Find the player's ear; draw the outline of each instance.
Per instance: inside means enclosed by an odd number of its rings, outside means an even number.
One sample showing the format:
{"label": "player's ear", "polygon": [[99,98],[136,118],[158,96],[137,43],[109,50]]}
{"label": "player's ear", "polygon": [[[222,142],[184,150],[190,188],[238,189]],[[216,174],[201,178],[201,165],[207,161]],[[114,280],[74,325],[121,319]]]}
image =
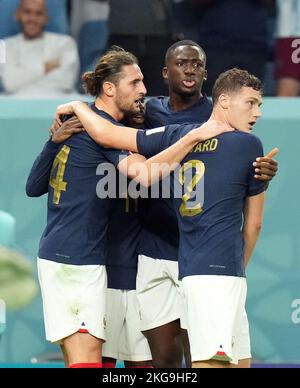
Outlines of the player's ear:
{"label": "player's ear", "polygon": [[224,93],[219,96],[218,101],[219,105],[224,109],[228,109],[229,107],[230,99],[228,94],[227,94]]}
{"label": "player's ear", "polygon": [[206,71],[205,69],[203,80],[206,81],[207,81],[208,75],[207,69]]}
{"label": "player's ear", "polygon": [[104,94],[108,96],[109,97],[113,97],[115,93],[115,85],[113,83],[109,82],[104,82],[103,84],[103,88]]}
{"label": "player's ear", "polygon": [[164,80],[168,80],[168,71],[167,67],[163,67],[162,71],[162,75]]}

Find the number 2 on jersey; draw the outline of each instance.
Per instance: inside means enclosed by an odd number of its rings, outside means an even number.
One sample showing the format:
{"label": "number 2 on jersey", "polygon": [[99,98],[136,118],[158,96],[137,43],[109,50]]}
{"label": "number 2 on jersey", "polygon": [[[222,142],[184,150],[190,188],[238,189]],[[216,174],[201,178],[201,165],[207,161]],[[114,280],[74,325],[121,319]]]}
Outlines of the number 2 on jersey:
{"label": "number 2 on jersey", "polygon": [[[67,186],[67,182],[63,181],[66,165],[69,155],[70,151],[70,147],[64,145],[61,149],[59,153],[57,155],[53,163],[53,166],[51,172],[51,176],[49,184],[54,189],[53,200],[54,205],[58,205],[60,201],[61,193],[62,191],[66,191]],[[57,170],[55,179],[51,177],[53,173],[56,168],[57,168]]]}
{"label": "number 2 on jersey", "polygon": [[[182,197],[182,203],[179,209],[179,211],[182,217],[187,216],[191,217],[199,214],[203,211],[201,202],[198,202],[193,206],[188,207],[188,204],[192,197],[195,193],[194,190],[199,182],[204,176],[205,170],[205,166],[203,162],[198,160],[190,160],[181,167],[179,171],[179,181],[181,185],[185,185],[186,191]],[[186,184],[187,176],[187,172],[191,169],[189,176],[192,176],[190,182]],[[194,169],[195,173],[192,174]],[[195,201],[193,199],[193,204]]]}

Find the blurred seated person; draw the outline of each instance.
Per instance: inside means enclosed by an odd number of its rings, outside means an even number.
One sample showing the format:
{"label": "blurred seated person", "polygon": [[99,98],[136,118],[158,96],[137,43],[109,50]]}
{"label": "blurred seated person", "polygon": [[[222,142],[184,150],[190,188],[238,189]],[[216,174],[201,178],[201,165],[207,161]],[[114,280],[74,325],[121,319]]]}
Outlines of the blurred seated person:
{"label": "blurred seated person", "polygon": [[4,40],[6,47],[6,62],[1,69],[1,75],[3,87],[6,94],[33,96],[55,96],[64,94],[74,92],[74,87],[78,74],[79,64],[77,48],[75,41],[70,36],[43,31],[48,20],[48,18],[45,0],[21,0],[18,8],[16,12],[16,19],[20,24],[22,32],[19,34]]}
{"label": "blurred seated person", "polygon": [[[67,12],[67,0],[47,0],[47,6],[49,18],[48,22],[45,28],[46,31],[67,34],[69,30],[69,26]],[[0,0],[0,40],[16,34],[20,32],[20,27],[15,18],[15,13],[19,5],[20,0]]]}
{"label": "blurred seated person", "polygon": [[275,61],[275,76],[277,80],[277,96],[284,97],[293,97],[299,95],[300,87],[300,0],[277,0],[278,17],[277,22],[277,35]]}

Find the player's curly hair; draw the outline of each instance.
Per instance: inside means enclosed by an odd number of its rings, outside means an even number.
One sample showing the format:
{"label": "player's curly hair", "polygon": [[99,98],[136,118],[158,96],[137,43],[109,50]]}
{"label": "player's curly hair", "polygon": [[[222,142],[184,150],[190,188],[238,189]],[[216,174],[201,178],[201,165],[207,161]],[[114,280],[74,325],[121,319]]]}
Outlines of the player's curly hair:
{"label": "player's curly hair", "polygon": [[122,48],[118,46],[112,46],[99,60],[94,71],[85,72],[82,76],[82,80],[84,81],[84,86],[87,92],[91,95],[96,97],[102,94],[102,87],[104,82],[111,82],[117,85],[121,77],[123,66],[128,65],[138,64],[137,58],[131,53],[126,51]]}
{"label": "player's curly hair", "polygon": [[216,104],[221,94],[231,92],[235,92],[239,91],[243,87],[249,87],[253,89],[262,93],[263,89],[262,83],[259,78],[251,74],[247,71],[236,68],[233,68],[220,74],[215,83],[212,92],[212,97],[213,105]]}

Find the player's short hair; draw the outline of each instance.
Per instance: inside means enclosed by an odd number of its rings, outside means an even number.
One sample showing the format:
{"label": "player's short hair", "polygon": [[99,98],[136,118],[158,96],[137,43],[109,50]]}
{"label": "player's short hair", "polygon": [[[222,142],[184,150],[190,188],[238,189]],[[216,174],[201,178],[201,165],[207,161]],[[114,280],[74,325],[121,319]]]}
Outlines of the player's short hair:
{"label": "player's short hair", "polygon": [[258,78],[252,74],[245,70],[242,70],[237,68],[233,68],[220,74],[215,83],[212,92],[212,97],[213,105],[215,105],[220,95],[224,93],[235,92],[239,91],[243,87],[249,87],[253,89],[262,93],[263,89],[262,83],[259,78]]}
{"label": "player's short hair", "polygon": [[131,53],[126,51],[122,48],[118,46],[112,46],[99,60],[94,71],[85,72],[82,77],[86,91],[91,95],[96,97],[102,94],[102,87],[105,82],[110,82],[117,85],[120,80],[123,68],[123,66],[129,65],[138,64],[138,59]]}
{"label": "player's short hair", "polygon": [[199,48],[204,54],[206,58],[206,56],[205,52],[199,44],[191,40],[180,40],[171,45],[168,49],[165,56],[165,64],[167,64],[167,63],[174,52],[178,47],[185,46],[191,46]]}

